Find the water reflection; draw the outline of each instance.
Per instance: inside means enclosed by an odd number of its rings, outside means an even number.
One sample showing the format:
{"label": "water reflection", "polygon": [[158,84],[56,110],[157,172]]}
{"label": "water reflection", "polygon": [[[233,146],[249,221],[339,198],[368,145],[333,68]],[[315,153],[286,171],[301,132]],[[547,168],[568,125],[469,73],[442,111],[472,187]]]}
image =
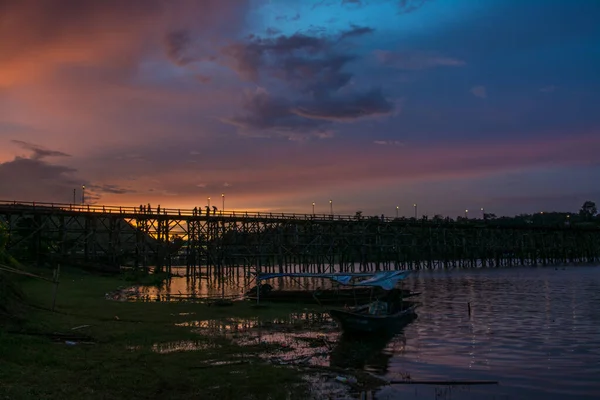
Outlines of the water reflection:
{"label": "water reflection", "polygon": [[330,353],[330,365],[335,367],[364,370],[382,375],[388,373],[389,362],[392,357],[402,355],[406,342],[406,336],[401,332],[395,333],[389,333],[384,335],[364,337],[360,337],[342,334],[339,341]]}
{"label": "water reflection", "polygon": [[[106,296],[115,300],[128,301],[172,301],[206,299],[212,299],[224,297],[232,299],[241,298],[246,291],[257,284],[252,274],[245,273],[240,268],[221,278],[210,275],[204,267],[199,270],[200,276],[185,276],[185,267],[172,267],[172,272],[176,275],[168,280],[161,286],[144,286],[130,288],[124,291]],[[268,281],[276,290],[297,289],[315,290],[331,288],[333,284],[329,279],[280,277]]]}
{"label": "water reflection", "polygon": [[163,354],[174,353],[172,352],[194,351],[203,350],[211,348],[216,348],[217,344],[198,341],[176,341],[178,342],[159,343],[152,345],[152,351]]}
{"label": "water reflection", "polygon": [[[418,318],[397,335],[368,342],[342,336],[326,314],[294,315],[287,319],[266,321],[251,320],[202,321],[200,314],[189,317],[197,322],[187,322],[191,329],[211,330],[248,344],[266,343],[265,357],[281,363],[305,363],[371,371],[391,380],[404,380],[409,377],[416,380],[499,380],[501,386],[442,389],[438,387],[395,385],[385,387],[376,394],[378,399],[428,399],[443,394],[443,398],[466,399],[534,399],[597,398],[600,386],[600,267],[569,267],[565,270],[550,268],[519,268],[443,271],[420,271],[406,281],[406,289],[422,292]],[[472,304],[469,315],[467,304]]]}

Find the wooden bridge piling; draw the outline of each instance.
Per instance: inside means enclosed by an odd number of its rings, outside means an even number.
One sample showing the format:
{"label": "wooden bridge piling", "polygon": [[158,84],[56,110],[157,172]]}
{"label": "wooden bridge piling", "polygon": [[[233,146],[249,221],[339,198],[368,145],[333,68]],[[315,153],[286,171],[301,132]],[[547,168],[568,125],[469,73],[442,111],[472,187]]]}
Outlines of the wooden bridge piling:
{"label": "wooden bridge piling", "polygon": [[257,267],[266,272],[288,272],[298,268],[306,272],[327,272],[336,269],[348,272],[384,270],[404,268],[413,269],[504,267],[520,265],[546,265],[572,263],[591,263],[600,261],[600,228],[563,226],[498,226],[491,222],[482,223],[418,221],[347,216],[226,212],[199,214],[191,210],[162,209],[161,213],[129,207],[0,202],[0,222],[5,228],[9,251],[31,257],[40,262],[45,259],[63,260],[67,259],[144,268],[155,267],[156,271],[172,272],[174,266],[183,265],[188,276],[198,276],[201,267],[209,274],[229,275]]}

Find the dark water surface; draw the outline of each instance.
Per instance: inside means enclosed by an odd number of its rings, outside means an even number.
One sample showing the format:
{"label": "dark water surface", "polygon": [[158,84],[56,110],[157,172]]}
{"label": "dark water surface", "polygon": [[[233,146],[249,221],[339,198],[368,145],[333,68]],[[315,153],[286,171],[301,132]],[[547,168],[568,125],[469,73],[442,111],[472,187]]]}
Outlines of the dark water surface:
{"label": "dark water surface", "polygon": [[[362,394],[363,398],[390,399],[585,399],[600,398],[600,267],[570,267],[491,269],[440,271],[418,271],[405,282],[405,287],[422,292],[418,318],[397,335],[369,341],[354,341],[328,329],[312,332],[317,336],[326,335],[325,345],[318,348],[318,363],[366,370],[391,380],[499,380],[499,386],[444,387],[435,385],[389,385],[374,393]],[[185,294],[193,290],[199,293],[218,295],[221,290],[207,281],[192,284],[183,277],[169,288],[171,294]],[[240,295],[245,282],[230,279],[226,286],[226,295]],[[142,287],[140,294],[148,296],[165,295],[164,289],[160,294]],[[295,282],[281,281],[273,286],[292,287]],[[308,332],[284,334],[298,336],[312,333]],[[467,303],[472,307],[469,315]]]}
{"label": "dark water surface", "polygon": [[[510,399],[547,399],[600,398],[600,267],[566,267],[566,269],[536,268],[419,272],[417,276],[407,282],[407,286],[423,292],[418,320],[404,329],[400,351],[394,351],[395,340],[382,351],[392,355],[387,365],[386,377],[396,379],[398,374],[410,374],[412,379],[454,379],[458,380],[481,379],[501,381],[498,387],[483,386],[454,390],[449,397],[463,399],[505,398]],[[406,397],[410,392],[417,399],[419,394],[432,393],[432,388],[407,388],[393,385],[379,392],[378,399]],[[471,315],[467,314],[467,302],[471,303]]]}

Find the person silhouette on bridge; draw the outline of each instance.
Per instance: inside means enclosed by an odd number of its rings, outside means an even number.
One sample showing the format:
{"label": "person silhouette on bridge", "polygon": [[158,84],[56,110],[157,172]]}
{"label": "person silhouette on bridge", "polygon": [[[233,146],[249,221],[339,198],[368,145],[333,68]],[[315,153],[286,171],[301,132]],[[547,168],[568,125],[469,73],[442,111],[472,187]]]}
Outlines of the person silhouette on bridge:
{"label": "person silhouette on bridge", "polygon": [[160,214],[161,213],[160,204],[157,206],[157,214]]}
{"label": "person silhouette on bridge", "polygon": [[198,211],[197,207],[194,207],[193,212],[193,216],[196,216],[198,212]]}
{"label": "person silhouette on bridge", "polygon": [[217,209],[217,207],[216,206],[212,206],[213,208],[213,215],[216,215]]}
{"label": "person silhouette on bridge", "polygon": [[205,206],[206,210],[206,215],[209,216],[210,214],[210,208],[209,206]]}
{"label": "person silhouette on bridge", "polygon": [[148,203],[147,208],[147,212],[150,213],[151,213],[151,207],[150,203]]}

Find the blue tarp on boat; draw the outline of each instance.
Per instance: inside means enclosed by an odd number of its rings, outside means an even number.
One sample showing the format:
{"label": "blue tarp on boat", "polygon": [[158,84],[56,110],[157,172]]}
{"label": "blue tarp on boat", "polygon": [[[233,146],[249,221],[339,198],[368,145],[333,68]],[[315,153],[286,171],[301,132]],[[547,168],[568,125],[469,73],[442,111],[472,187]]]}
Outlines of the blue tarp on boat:
{"label": "blue tarp on boat", "polygon": [[[334,281],[342,285],[364,287],[377,286],[382,288],[385,290],[390,290],[394,288],[397,282],[404,279],[409,275],[411,271],[380,271],[382,272],[370,273],[337,273],[327,274],[305,273],[273,273],[261,274],[257,276],[257,280],[261,281],[281,277],[292,277],[299,278],[303,277],[326,278]],[[355,278],[368,278],[361,281],[355,282],[351,281]]]}

